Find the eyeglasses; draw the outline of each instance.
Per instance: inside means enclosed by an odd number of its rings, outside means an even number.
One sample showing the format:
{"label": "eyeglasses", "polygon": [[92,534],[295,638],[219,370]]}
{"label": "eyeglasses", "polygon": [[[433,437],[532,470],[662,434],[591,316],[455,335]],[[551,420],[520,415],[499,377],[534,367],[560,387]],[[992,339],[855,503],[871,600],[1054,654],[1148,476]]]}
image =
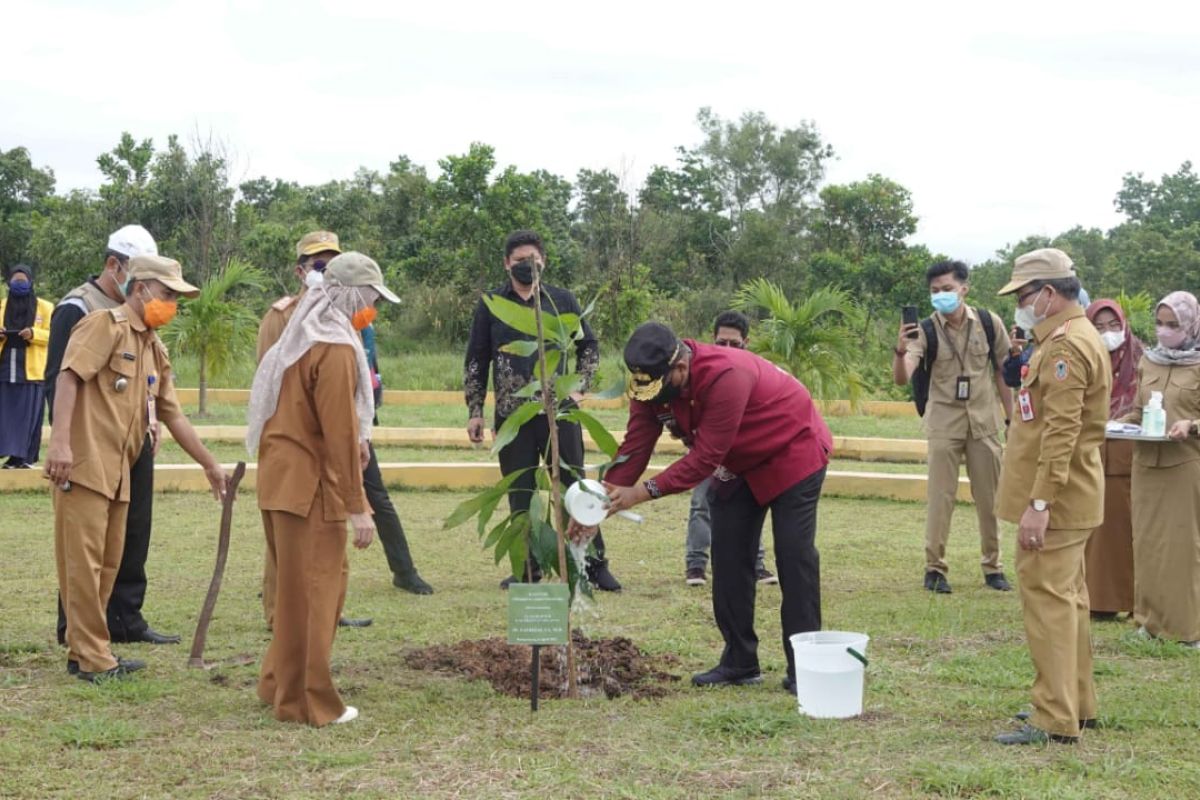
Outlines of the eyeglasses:
{"label": "eyeglasses", "polygon": [[1021,294],[1017,294],[1017,301],[1018,305],[1023,304],[1028,298],[1037,294],[1045,287],[1038,287],[1040,288]]}

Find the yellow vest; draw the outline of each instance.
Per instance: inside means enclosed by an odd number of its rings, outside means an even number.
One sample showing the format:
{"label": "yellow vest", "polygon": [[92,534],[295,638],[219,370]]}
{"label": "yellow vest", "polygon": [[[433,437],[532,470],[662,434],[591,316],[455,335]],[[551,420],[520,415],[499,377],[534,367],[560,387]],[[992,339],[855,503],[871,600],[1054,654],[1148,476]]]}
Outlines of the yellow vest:
{"label": "yellow vest", "polygon": [[[37,308],[32,329],[33,336],[26,349],[25,364],[26,381],[43,381],[47,362],[49,334],[51,318],[54,308],[53,304],[41,298],[37,298]],[[7,297],[0,300],[0,320],[2,320],[7,306]],[[6,337],[0,333],[0,346],[5,342]]]}

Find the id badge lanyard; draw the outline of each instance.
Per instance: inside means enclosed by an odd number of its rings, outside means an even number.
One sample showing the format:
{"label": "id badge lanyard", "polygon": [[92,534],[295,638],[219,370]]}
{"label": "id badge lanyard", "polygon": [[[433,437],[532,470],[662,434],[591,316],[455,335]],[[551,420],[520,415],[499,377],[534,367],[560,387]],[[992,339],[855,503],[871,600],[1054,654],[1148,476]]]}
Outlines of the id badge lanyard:
{"label": "id badge lanyard", "polygon": [[[950,337],[948,331],[946,337],[951,346],[950,348],[960,366],[960,373],[955,382],[955,399],[962,402],[970,400],[970,380],[965,362],[966,353],[970,346],[970,338],[973,331],[973,319],[968,317],[962,353]],[[943,320],[943,329],[946,324]]]}

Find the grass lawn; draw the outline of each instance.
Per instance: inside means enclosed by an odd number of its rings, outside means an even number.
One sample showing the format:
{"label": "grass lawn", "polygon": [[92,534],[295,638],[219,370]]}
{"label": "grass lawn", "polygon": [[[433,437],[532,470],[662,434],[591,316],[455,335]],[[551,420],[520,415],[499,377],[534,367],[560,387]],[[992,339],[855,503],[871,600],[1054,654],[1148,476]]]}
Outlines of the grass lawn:
{"label": "grass lawn", "polygon": [[[1200,657],[1174,644],[1140,642],[1126,623],[1107,623],[1094,628],[1103,729],[1088,733],[1081,745],[1002,749],[990,741],[1026,703],[1033,671],[1024,646],[1017,595],[986,590],[975,567],[979,552],[969,509],[960,506],[951,543],[953,596],[933,596],[921,589],[923,509],[920,505],[828,499],[822,502],[820,526],[825,627],[871,634],[865,716],[852,721],[816,721],[801,717],[779,685],[784,666],[776,608],[778,587],[761,588],[758,624],[763,686],[699,691],[682,683],[662,700],[552,701],[533,717],[526,701],[496,695],[487,684],[411,671],[401,657],[412,647],[504,634],[506,598],[495,586],[504,573],[481,551],[472,526],[443,532],[439,523],[465,494],[396,492],[418,566],[438,593],[421,598],[392,589],[380,548],[353,552],[347,614],[375,617],[374,627],[339,633],[333,657],[340,689],[363,715],[352,725],[315,730],[277,723],[255,698],[256,661],[267,644],[258,598],[263,540],[252,494],[239,499],[228,569],[205,655],[221,664],[210,672],[186,669],[186,647],[117,646],[118,654],[148,659],[149,669],[127,682],[91,687],[65,674],[63,652],[53,641],[55,583],[50,505],[43,494],[0,496],[6,554],[0,566],[0,797],[109,797],[569,797],[689,798],[706,797],[940,797],[1073,798],[1194,797],[1200,795],[1200,762],[1196,760],[1200,694]],[[677,655],[680,676],[710,667],[721,652],[706,587],[688,588],[682,582],[686,496],[647,505],[644,527],[618,521],[606,528],[613,569],[627,587],[621,595],[601,597],[579,621],[591,637],[627,636],[651,653]],[[157,495],[147,616],[160,631],[191,634],[211,574],[219,512],[217,504],[201,494]]]}

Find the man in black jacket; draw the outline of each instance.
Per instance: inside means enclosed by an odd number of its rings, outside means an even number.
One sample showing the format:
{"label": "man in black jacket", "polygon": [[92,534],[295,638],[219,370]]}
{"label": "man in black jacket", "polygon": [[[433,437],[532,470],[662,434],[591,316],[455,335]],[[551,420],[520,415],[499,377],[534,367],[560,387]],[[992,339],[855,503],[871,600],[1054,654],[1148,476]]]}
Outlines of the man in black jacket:
{"label": "man in black jacket", "polygon": [[[153,644],[172,644],[180,642],[180,636],[160,634],[151,628],[141,613],[148,581],[145,569],[152,526],[153,474],[159,433],[156,427],[147,433],[139,459],[130,466],[130,497],[122,559],[107,608],[107,622],[111,640],[115,642],[145,642]],[[55,384],[72,330],[82,318],[93,311],[119,307],[124,302],[129,258],[142,255],[157,255],[157,246],[150,234],[141,225],[127,225],[109,236],[102,272],[65,295],[52,314],[45,377],[45,390],[49,419],[52,424]],[[58,612],[57,634],[60,644],[65,643],[66,621],[60,598]]]}
{"label": "man in black jacket", "polygon": [[[469,416],[467,430],[470,441],[480,444],[484,438],[484,410],[489,370],[492,374],[495,397],[494,432],[499,430],[508,416],[526,400],[516,394],[533,379],[537,355],[521,356],[500,350],[514,340],[531,339],[493,316],[481,297],[475,311],[464,367],[464,387]],[[505,243],[506,282],[489,294],[532,307],[535,262],[540,271],[545,262],[545,250],[539,233],[523,230],[510,234]],[[499,463],[503,474],[531,467],[548,458],[549,430],[547,418],[540,414],[522,425],[516,438],[499,452]],[[582,391],[571,396],[578,403],[594,376],[599,363],[599,344],[585,319],[582,323],[583,336],[576,343],[577,371],[583,381]],[[584,463],[581,425],[560,420],[557,424],[561,461],[581,471]],[[588,557],[587,576],[597,589],[619,592],[621,585],[609,571],[602,536],[595,536],[596,557]],[[541,308],[550,314],[582,313],[578,301],[569,290],[541,284]],[[535,485],[534,471],[527,472],[514,482],[508,494],[510,511],[528,510]],[[531,556],[526,569],[534,581],[540,580],[540,568]],[[575,476],[564,470],[561,481],[568,486],[576,480]],[[520,577],[511,576],[500,583],[503,589]]]}

